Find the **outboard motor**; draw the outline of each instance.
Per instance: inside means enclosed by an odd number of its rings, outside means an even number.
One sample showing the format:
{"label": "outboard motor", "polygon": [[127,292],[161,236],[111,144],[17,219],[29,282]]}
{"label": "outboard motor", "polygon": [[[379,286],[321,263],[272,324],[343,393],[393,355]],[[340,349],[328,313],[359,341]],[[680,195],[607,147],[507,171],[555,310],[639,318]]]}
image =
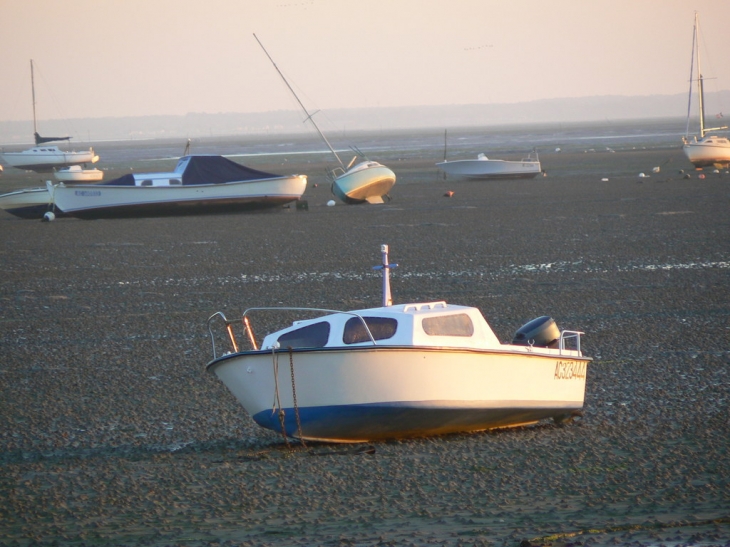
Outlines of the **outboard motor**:
{"label": "outboard motor", "polygon": [[538,347],[559,348],[560,332],[554,320],[548,316],[542,316],[528,322],[517,330],[513,339],[512,344]]}

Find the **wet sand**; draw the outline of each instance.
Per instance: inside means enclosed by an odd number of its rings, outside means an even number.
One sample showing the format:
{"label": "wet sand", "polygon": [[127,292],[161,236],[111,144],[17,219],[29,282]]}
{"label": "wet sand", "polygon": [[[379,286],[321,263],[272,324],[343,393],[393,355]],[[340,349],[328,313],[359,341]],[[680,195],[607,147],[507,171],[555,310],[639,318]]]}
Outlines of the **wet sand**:
{"label": "wet sand", "polygon": [[[730,545],[730,344],[730,175],[707,173],[705,180],[678,174],[687,164],[678,148],[540,155],[548,177],[519,181],[443,180],[431,159],[393,155],[376,158],[391,166],[399,177],[390,202],[381,206],[325,206],[331,196],[323,176],[324,164],[286,160],[287,171],[309,173],[308,210],[158,219],[26,221],[0,211],[1,314],[0,545],[578,545]],[[583,350],[595,360],[589,367],[584,418],[562,427],[549,422],[509,430],[348,446],[315,444],[287,446],[280,436],[257,427],[222,384],[203,369],[211,354],[205,319],[219,309],[232,318],[249,306],[292,305],[346,309],[380,304],[380,279],[370,268],[380,261],[379,244],[388,243],[398,268],[391,277],[395,301],[443,300],[480,307],[500,339],[508,342],[518,327],[538,315],[551,314],[561,328],[584,330]],[[262,158],[252,166],[282,172],[284,159]],[[7,169],[1,184],[13,185]]]}

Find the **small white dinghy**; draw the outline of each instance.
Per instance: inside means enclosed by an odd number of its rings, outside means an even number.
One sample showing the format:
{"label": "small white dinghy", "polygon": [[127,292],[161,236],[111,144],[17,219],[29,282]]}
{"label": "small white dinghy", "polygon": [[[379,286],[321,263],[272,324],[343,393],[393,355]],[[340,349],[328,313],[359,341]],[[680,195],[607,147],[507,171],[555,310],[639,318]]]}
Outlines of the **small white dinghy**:
{"label": "small white dinghy", "polygon": [[[218,311],[207,320],[213,348],[213,358],[206,370],[215,373],[259,425],[298,439],[332,442],[356,442],[463,432],[522,425],[549,418],[564,422],[583,408],[588,363],[592,360],[582,355],[579,331],[559,331],[551,317],[539,317],[520,328],[511,344],[501,344],[477,308],[448,304],[444,301],[393,305],[390,294],[388,247],[382,245],[383,307],[345,312],[304,308],[250,308],[244,312],[241,321],[228,319]],[[249,317],[258,312],[295,312],[309,318],[267,335],[258,346]],[[222,321],[231,352],[218,356],[213,325]],[[251,349],[241,349],[233,325],[240,324]]]}
{"label": "small white dinghy", "polygon": [[55,170],[54,175],[57,180],[64,182],[97,182],[103,180],[103,171],[96,168],[86,169],[79,165],[72,165],[74,166],[63,167]]}

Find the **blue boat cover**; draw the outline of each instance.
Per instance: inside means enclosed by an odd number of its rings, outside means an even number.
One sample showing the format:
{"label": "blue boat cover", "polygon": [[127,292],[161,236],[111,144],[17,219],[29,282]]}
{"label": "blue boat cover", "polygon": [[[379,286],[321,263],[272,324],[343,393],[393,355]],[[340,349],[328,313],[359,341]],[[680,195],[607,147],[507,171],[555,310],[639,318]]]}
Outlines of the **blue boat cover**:
{"label": "blue boat cover", "polygon": [[[221,156],[209,155],[188,156],[190,157],[181,177],[183,185],[218,184],[230,182],[249,181],[278,177],[278,175],[253,169],[237,163]],[[131,173],[101,184],[107,185],[124,186],[135,186],[135,177]]]}

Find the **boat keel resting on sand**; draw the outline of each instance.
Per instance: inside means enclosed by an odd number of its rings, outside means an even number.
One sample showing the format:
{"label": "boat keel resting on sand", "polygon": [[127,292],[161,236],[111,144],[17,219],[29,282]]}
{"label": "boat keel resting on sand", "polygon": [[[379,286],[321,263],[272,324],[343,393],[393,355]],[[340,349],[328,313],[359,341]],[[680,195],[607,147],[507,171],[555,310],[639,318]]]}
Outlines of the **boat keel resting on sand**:
{"label": "boat keel resting on sand", "polygon": [[[559,331],[551,317],[539,317],[520,328],[511,344],[501,344],[479,310],[442,301],[393,305],[391,300],[389,278],[388,245],[382,245],[383,306],[347,312],[305,308],[249,308],[241,318],[242,332],[252,349],[241,349],[233,327],[239,320],[229,320],[219,311],[207,320],[213,348],[213,360],[208,363],[207,370],[215,373],[259,425],[293,438],[331,442],[357,442],[473,431],[529,424],[548,417],[560,421],[569,419],[583,408],[587,368],[590,358],[582,356],[579,331]],[[250,322],[254,312],[278,313],[309,317],[264,337],[259,347]],[[218,356],[213,325],[222,321],[231,352]]]}

